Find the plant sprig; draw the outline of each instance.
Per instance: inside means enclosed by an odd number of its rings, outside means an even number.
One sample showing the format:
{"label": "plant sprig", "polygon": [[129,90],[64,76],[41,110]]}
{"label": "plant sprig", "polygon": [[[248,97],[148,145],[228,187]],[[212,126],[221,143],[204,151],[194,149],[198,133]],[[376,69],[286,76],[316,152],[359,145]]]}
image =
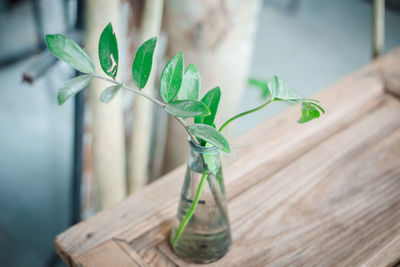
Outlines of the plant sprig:
{"label": "plant sprig", "polygon": [[[162,100],[157,99],[141,91],[145,87],[150,76],[157,38],[153,37],[143,43],[137,50],[132,66],[132,76],[136,88],[128,86],[116,80],[118,69],[119,57],[117,40],[110,22],[102,32],[99,41],[98,52],[101,68],[108,77],[103,77],[96,73],[93,61],[78,44],[71,39],[61,34],[47,35],[46,40],[49,50],[57,57],[84,74],[77,77],[65,83],[58,93],[58,101],[60,105],[64,104],[68,99],[87,87],[94,78],[105,80],[115,84],[105,89],[101,96],[101,101],[109,103],[123,88],[146,98],[162,108],[177,119],[194,141],[205,147],[207,142],[219,148],[223,151],[229,153],[230,149],[228,141],[220,132],[234,120],[259,110],[273,102],[282,101],[293,103],[302,102],[302,114],[298,122],[303,123],[319,117],[324,111],[322,107],[316,104],[316,100],[300,98],[283,79],[275,76],[271,80],[265,81],[251,79],[250,83],[257,86],[262,90],[265,97],[270,97],[267,102],[253,109],[238,114],[224,122],[218,132],[214,123],[221,95],[219,87],[212,89],[199,101],[197,99],[199,95],[201,84],[200,74],[195,64],[190,64],[184,73],[184,60],[181,52],[175,55],[165,66],[160,79],[160,95]],[[194,118],[195,124],[191,126],[186,122],[185,118]]]}
{"label": "plant sprig", "polygon": [[[160,79],[160,94],[162,101],[140,90],[145,87],[150,76],[157,41],[156,37],[151,38],[143,43],[137,50],[132,66],[132,75],[135,87],[128,86],[117,80],[119,57],[117,40],[110,22],[105,28],[100,36],[98,52],[101,68],[108,77],[102,76],[96,73],[93,61],[78,44],[71,39],[63,35],[57,34],[46,35],[46,42],[50,51],[56,56],[83,74],[65,83],[58,93],[58,103],[62,105],[73,96],[88,86],[93,79],[102,79],[113,84],[104,90],[100,98],[102,102],[110,102],[123,88],[147,99],[160,107],[177,119],[194,142],[202,146],[214,146],[227,153],[231,152],[229,143],[221,133],[229,124],[237,119],[262,109],[273,102],[302,103],[302,113],[298,123],[304,123],[319,117],[321,112],[325,113],[324,109],[319,105],[317,100],[309,99],[304,99],[298,96],[282,78],[275,76],[271,79],[266,81],[251,79],[249,83],[260,88],[263,96],[267,101],[259,106],[236,115],[229,119],[217,130],[215,120],[221,96],[220,88],[216,87],[206,93],[200,102],[198,99],[201,88],[201,80],[199,70],[194,64],[190,64],[184,73],[184,58],[181,52],[175,55],[165,66]],[[206,165],[195,199],[173,239],[173,246],[178,241],[187,224],[192,217],[208,174],[216,171],[213,167],[213,163],[210,159],[204,158]],[[188,125],[186,118],[194,118],[194,124]]]}

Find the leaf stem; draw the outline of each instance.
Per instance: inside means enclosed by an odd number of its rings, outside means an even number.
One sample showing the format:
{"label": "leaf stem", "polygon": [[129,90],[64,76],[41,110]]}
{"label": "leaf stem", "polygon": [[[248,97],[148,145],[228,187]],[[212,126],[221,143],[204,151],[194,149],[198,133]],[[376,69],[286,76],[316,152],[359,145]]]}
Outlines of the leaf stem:
{"label": "leaf stem", "polygon": [[190,137],[192,141],[198,145],[200,145],[200,144],[196,137],[192,135],[188,129],[188,125],[189,126],[186,121],[187,120],[181,119],[183,118],[176,117],[172,115],[186,130]]}
{"label": "leaf stem", "polygon": [[265,107],[274,101],[272,100],[270,100],[265,103],[257,107],[244,112],[238,114],[232,117],[225,122],[223,124],[219,129],[219,132],[222,132],[223,129],[233,121],[241,117],[259,110]]}
{"label": "leaf stem", "polygon": [[[141,91],[136,88],[132,87],[126,85],[121,82],[116,81],[116,80],[105,77],[95,74],[94,73],[92,77],[104,80],[114,84],[119,85],[123,88],[134,93],[142,96],[146,98],[159,106],[164,109],[167,105],[167,104],[158,100],[150,95],[147,94]],[[185,120],[184,119],[171,115],[175,117],[178,121],[185,129],[191,138],[195,143],[199,143],[197,139],[189,132],[188,127],[189,126]]]}
{"label": "leaf stem", "polygon": [[206,181],[208,176],[208,172],[204,171],[198,186],[196,194],[192,204],[185,216],[173,238],[172,242],[172,246],[175,247],[177,242],[182,234],[182,233],[186,227],[186,226],[192,217],[197,206],[200,198],[201,193],[203,189],[205,182]]}
{"label": "leaf stem", "polygon": [[167,104],[162,102],[147,94],[137,89],[126,85],[121,82],[116,81],[116,80],[101,76],[97,75],[93,75],[93,77],[107,81],[117,85],[120,85],[121,87],[144,97],[161,107],[164,108]]}

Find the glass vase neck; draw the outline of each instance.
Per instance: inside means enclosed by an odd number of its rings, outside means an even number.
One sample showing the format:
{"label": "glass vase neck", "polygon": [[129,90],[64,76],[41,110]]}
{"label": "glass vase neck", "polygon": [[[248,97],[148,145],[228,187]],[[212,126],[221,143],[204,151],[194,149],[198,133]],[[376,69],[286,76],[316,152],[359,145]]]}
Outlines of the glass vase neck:
{"label": "glass vase neck", "polygon": [[217,147],[213,146],[202,146],[193,142],[193,141],[189,136],[188,141],[189,145],[192,151],[202,154],[207,155],[216,155],[219,153],[219,149]]}

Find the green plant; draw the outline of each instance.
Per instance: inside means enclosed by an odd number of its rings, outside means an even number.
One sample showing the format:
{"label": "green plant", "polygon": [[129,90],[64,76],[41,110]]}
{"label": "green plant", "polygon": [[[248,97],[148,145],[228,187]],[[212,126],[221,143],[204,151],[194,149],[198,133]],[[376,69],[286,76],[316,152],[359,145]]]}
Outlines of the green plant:
{"label": "green plant", "polygon": [[[150,75],[157,38],[152,38],[144,42],[137,51],[132,66],[132,76],[136,88],[128,86],[121,82],[116,80],[119,60],[117,40],[111,24],[107,24],[100,37],[98,51],[101,67],[104,72],[108,77],[100,76],[96,71],[92,59],[72,40],[65,36],[58,34],[45,36],[49,50],[56,56],[83,74],[65,83],[58,93],[58,103],[61,105],[81,90],[85,89],[93,79],[102,79],[114,84],[105,89],[101,95],[101,102],[110,102],[123,88],[146,98],[163,109],[178,120],[194,142],[203,146],[210,144],[229,154],[230,150],[229,143],[221,133],[230,123],[239,118],[259,110],[274,102],[302,103],[302,113],[298,122],[303,123],[319,117],[324,111],[317,100],[300,98],[283,79],[276,76],[266,81],[251,79],[250,83],[261,89],[266,102],[255,108],[238,114],[229,119],[217,130],[214,121],[217,112],[221,94],[220,88],[216,87],[205,94],[201,101],[198,100],[200,89],[200,74],[195,64],[190,64],[184,72],[184,58],[181,52],[175,55],[165,66],[161,76],[159,88],[162,101],[155,98],[141,91],[145,87]],[[186,215],[173,240],[174,246],[189,221],[196,207],[203,187],[208,175],[205,171],[203,175],[191,208]],[[209,171],[213,172],[213,163],[204,156],[204,161]],[[194,124],[189,125],[184,118],[194,118]]]}

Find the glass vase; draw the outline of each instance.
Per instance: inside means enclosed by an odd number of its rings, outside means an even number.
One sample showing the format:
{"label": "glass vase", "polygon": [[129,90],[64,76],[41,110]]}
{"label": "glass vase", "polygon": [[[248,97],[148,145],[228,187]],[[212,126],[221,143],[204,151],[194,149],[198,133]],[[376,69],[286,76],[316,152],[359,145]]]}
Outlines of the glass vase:
{"label": "glass vase", "polygon": [[231,243],[231,237],[223,178],[219,150],[215,147],[203,147],[195,144],[189,140],[190,152],[187,167],[176,218],[171,235],[171,242],[173,249],[177,255],[184,258],[197,263],[209,263],[217,260],[224,256],[229,250]]}

